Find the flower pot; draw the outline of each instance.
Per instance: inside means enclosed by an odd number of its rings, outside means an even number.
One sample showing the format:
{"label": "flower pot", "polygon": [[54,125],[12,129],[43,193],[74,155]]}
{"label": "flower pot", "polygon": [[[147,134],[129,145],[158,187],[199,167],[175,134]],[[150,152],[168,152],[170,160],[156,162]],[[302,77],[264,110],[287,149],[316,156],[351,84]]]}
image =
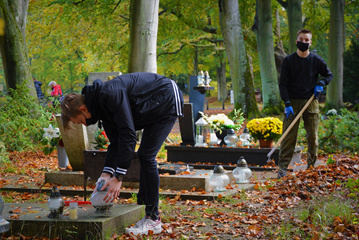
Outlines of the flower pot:
{"label": "flower pot", "polygon": [[221,134],[220,131],[216,131],[216,135],[219,140],[221,140],[220,144],[218,145],[222,146],[226,146],[227,145],[224,141],[224,139],[227,135],[228,134],[228,130],[226,129],[222,129],[222,130]]}
{"label": "flower pot", "polygon": [[58,154],[58,164],[60,168],[66,168],[67,165],[68,167],[68,157],[66,152],[65,147],[59,146],[61,145],[56,145],[57,150]]}
{"label": "flower pot", "polygon": [[272,148],[273,146],[273,140],[269,140],[259,139],[259,142],[260,148]]}

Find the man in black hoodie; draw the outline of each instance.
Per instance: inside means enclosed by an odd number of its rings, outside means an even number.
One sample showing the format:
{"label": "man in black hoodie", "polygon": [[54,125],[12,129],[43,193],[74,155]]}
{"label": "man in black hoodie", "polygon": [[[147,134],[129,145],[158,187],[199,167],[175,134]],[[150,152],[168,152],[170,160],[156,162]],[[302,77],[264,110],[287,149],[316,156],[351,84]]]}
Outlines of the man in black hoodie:
{"label": "man in black hoodie", "polygon": [[[282,64],[281,70],[280,81],[279,85],[281,97],[285,104],[285,114],[283,124],[283,132],[286,131],[296,116],[308,101],[313,94],[316,98],[319,93],[323,91],[323,86],[328,85],[333,78],[333,75],[322,58],[315,54],[310,52],[309,48],[312,43],[312,34],[310,30],[306,29],[298,30],[296,43],[297,47],[297,51],[285,57]],[[318,153],[318,137],[319,115],[319,104],[317,99],[314,99],[303,113],[302,117],[304,122],[308,144],[307,168],[314,167]],[[282,142],[279,155],[279,166],[278,179],[286,176],[287,168],[292,158],[296,143],[298,129],[300,121],[297,121]],[[319,81],[319,73],[322,77]]]}
{"label": "man in black hoodie", "polygon": [[182,115],[183,103],[183,97],[175,82],[168,78],[157,74],[140,72],[121,75],[107,82],[95,80],[93,84],[83,87],[82,94],[74,93],[67,94],[61,103],[62,116],[61,116],[64,128],[68,128],[69,121],[87,126],[98,122],[102,124],[110,141],[102,174],[100,178],[104,178],[107,182],[103,189],[108,186],[109,190],[104,200],[108,201],[119,196],[122,180],[130,164],[136,145],[136,130],[143,129],[143,134],[137,154],[141,165],[140,170],[140,185],[136,203],[146,205],[146,216],[133,227],[126,229],[126,233],[141,234],[147,234],[150,229],[155,235],[162,231],[158,208],[159,194],[159,176],[157,167],[156,156],[164,141],[170,132],[177,118]]}

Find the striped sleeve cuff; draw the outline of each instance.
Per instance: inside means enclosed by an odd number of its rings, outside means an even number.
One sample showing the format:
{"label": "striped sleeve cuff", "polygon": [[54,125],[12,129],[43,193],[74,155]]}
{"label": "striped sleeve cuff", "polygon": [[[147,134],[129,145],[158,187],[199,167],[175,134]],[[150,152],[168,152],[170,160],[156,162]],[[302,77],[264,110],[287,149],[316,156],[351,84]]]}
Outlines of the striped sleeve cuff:
{"label": "striped sleeve cuff", "polygon": [[109,167],[104,167],[103,172],[108,173],[112,175],[114,174],[115,170],[113,168]]}
{"label": "striped sleeve cuff", "polygon": [[125,169],[117,167],[116,172],[117,173],[122,175],[126,175],[127,171],[127,169]]}

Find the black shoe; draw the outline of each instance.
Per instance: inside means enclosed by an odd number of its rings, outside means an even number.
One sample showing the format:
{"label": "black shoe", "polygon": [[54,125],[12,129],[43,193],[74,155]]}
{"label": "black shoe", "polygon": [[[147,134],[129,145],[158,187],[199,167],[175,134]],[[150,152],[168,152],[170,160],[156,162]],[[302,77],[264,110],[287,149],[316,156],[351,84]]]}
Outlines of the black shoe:
{"label": "black shoe", "polygon": [[278,179],[280,179],[286,176],[287,174],[287,173],[286,169],[280,168],[279,167],[278,175]]}

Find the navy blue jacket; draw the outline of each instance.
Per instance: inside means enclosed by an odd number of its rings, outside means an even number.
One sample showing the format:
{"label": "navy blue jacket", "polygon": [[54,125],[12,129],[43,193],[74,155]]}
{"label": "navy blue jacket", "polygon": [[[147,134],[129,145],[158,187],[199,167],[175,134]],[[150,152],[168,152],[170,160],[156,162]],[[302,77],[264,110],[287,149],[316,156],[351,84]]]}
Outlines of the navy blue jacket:
{"label": "navy blue jacket", "polygon": [[92,117],[86,120],[88,126],[100,120],[110,141],[107,153],[103,172],[112,174],[116,171],[124,174],[130,165],[136,144],[136,131],[145,128],[146,126],[169,116],[182,116],[183,102],[182,92],[178,88],[174,81],[166,77],[152,73],[142,73],[140,72],[121,75],[107,82],[103,82],[99,79],[94,81],[92,85],[88,85],[83,88],[82,93],[85,98],[85,103]]}
{"label": "navy blue jacket", "polygon": [[43,84],[39,81],[35,80],[34,83],[37,94],[37,97],[40,98],[44,98],[44,95],[41,89],[41,85]]}

